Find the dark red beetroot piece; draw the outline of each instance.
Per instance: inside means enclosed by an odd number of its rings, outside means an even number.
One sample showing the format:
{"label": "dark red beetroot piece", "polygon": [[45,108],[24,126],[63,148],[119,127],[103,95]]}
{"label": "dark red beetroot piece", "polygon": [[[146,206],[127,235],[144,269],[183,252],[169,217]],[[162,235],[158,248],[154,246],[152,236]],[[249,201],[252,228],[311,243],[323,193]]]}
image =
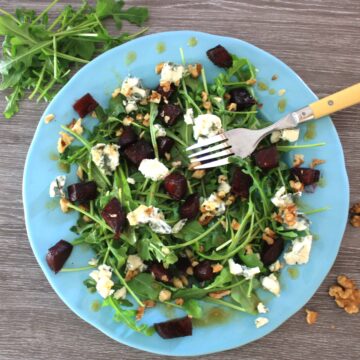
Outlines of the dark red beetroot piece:
{"label": "dark red beetroot piece", "polygon": [[196,218],[199,213],[200,203],[200,198],[198,194],[194,193],[194,194],[189,195],[185,201],[180,207],[179,211],[181,219],[187,219],[192,220]]}
{"label": "dark red beetroot piece", "polygon": [[200,281],[205,281],[210,280],[214,278],[216,274],[213,271],[213,269],[211,265],[211,262],[207,260],[204,260],[194,267],[194,276]]}
{"label": "dark red beetroot piece", "polygon": [[95,110],[98,105],[97,101],[90,95],[92,94],[87,93],[81,98],[76,101],[73,106],[74,110],[78,113],[81,118],[83,118],[90,113]]}
{"label": "dark red beetroot piece", "polygon": [[166,339],[170,339],[179,337],[192,336],[192,322],[191,318],[187,317],[182,317],[184,318],[179,318],[159,323],[155,323],[154,326],[156,331],[162,338]]}
{"label": "dark red beetroot piece", "polygon": [[269,243],[264,242],[261,254],[261,260],[265,266],[268,266],[274,263],[279,257],[283,251],[284,249],[284,240],[281,238],[277,238],[272,245],[267,244]]}
{"label": "dark red beetroot piece", "polygon": [[165,125],[169,127],[174,125],[182,114],[182,111],[179,105],[173,104],[163,104],[160,109],[159,114],[159,118],[163,121]]}
{"label": "dark red beetroot piece", "polygon": [[154,152],[151,144],[146,141],[142,139],[141,139],[136,142],[126,147],[125,151],[124,152],[125,156],[134,164],[138,166],[139,166],[142,160],[145,159],[153,159],[154,157]]}
{"label": "dark red beetroot piece", "polygon": [[256,102],[255,100],[249,93],[245,88],[235,88],[230,91],[230,103],[236,103],[237,107],[236,109],[237,111],[241,111],[257,103]]}
{"label": "dark red beetroot piece", "polygon": [[177,172],[174,172],[167,176],[164,180],[164,186],[167,192],[173,199],[178,200],[182,199],[186,194],[187,190],[187,182],[185,177],[181,174]]}
{"label": "dark red beetroot piece", "polygon": [[167,136],[162,136],[157,138],[157,144],[160,157],[164,157],[165,155],[165,153],[169,153],[171,150],[174,144],[174,140]]}
{"label": "dark red beetroot piece", "polygon": [[290,170],[293,177],[297,178],[299,181],[305,185],[311,185],[319,181],[320,177],[320,171],[315,169],[309,168],[305,168],[295,167],[297,168],[293,168]]}
{"label": "dark red beetroot piece", "polygon": [[154,277],[157,281],[161,281],[167,283],[171,281],[172,279],[171,274],[170,276],[169,270],[164,268],[163,264],[157,262],[153,262],[149,267],[150,272]]}
{"label": "dark red beetroot piece", "polygon": [[90,182],[79,183],[73,184],[69,186],[68,185],[67,191],[68,189],[68,196],[70,201],[73,202],[79,201],[80,202],[84,202],[88,201],[93,200],[97,197],[97,186],[95,182],[93,181],[88,181]]}
{"label": "dark red beetroot piece", "polygon": [[237,167],[234,172],[233,175],[231,185],[231,191],[236,195],[241,197],[242,198],[248,198],[249,196],[249,190],[253,182],[251,176],[250,176],[242,171],[241,168]]}
{"label": "dark red beetroot piece", "polygon": [[265,170],[271,169],[277,167],[279,162],[279,154],[277,149],[275,145],[270,147],[264,148],[254,153],[254,158],[257,166]]}
{"label": "dark red beetroot piece", "polygon": [[222,46],[221,45],[217,45],[217,46],[213,48],[208,50],[206,53],[209,59],[216,65],[220,67],[227,68],[231,67],[233,63],[232,58],[228,51]]}
{"label": "dark red beetroot piece", "polygon": [[187,269],[191,266],[191,262],[190,261],[187,257],[183,256],[179,256],[178,259],[178,260],[175,264],[176,269],[177,269],[180,273],[185,274]]}
{"label": "dark red beetroot piece", "polygon": [[131,126],[125,126],[124,125],[122,134],[119,137],[118,144],[120,145],[121,149],[123,149],[127,146],[137,141],[138,137],[136,133]]}
{"label": "dark red beetroot piece", "polygon": [[170,87],[169,91],[164,91],[163,87],[159,85],[156,89],[155,91],[161,95],[163,99],[165,99],[167,100],[172,96],[176,89],[175,85],[172,83]]}
{"label": "dark red beetroot piece", "polygon": [[120,234],[124,229],[126,225],[126,215],[125,211],[117,198],[112,198],[107,204],[104,208],[101,213],[101,215],[105,221],[115,232],[116,236]]}
{"label": "dark red beetroot piece", "polygon": [[55,245],[48,249],[48,252],[46,256],[46,260],[48,265],[55,273],[59,272],[70,255],[72,251],[73,247],[73,245],[64,240],[59,240]]}

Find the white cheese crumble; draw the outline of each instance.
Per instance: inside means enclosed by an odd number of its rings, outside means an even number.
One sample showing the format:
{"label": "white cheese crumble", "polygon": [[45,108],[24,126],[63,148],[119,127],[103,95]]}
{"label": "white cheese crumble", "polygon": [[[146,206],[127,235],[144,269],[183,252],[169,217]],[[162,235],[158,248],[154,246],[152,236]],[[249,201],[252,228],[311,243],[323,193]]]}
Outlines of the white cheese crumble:
{"label": "white cheese crumble", "polygon": [[150,179],[154,181],[163,180],[169,173],[169,171],[167,167],[161,162],[157,159],[143,159],[140,164],[139,168],[138,169],[144,176],[146,178]]}
{"label": "white cheese crumble", "polygon": [[110,266],[104,264],[99,266],[97,270],[92,271],[89,275],[91,278],[95,280],[96,284],[96,289],[99,294],[104,298],[106,298],[114,293],[114,290],[111,288],[114,286],[114,282],[111,279],[112,274],[112,270]]}
{"label": "white cheese crumble", "polygon": [[221,195],[225,195],[227,194],[231,191],[231,187],[229,183],[225,181],[224,181],[220,183],[218,187],[217,192],[223,194]]}
{"label": "white cheese crumble", "polygon": [[260,268],[258,267],[253,267],[251,268],[241,264],[235,263],[233,259],[229,259],[228,264],[229,262],[229,269],[231,274],[245,277],[245,279],[252,279],[256,274],[260,273]]}
{"label": "white cheese crumble", "polygon": [[154,124],[155,131],[155,135],[156,139],[158,137],[162,137],[167,135],[166,132],[165,128],[163,127],[159,124]]}
{"label": "white cheese crumble", "polygon": [[282,266],[279,260],[278,260],[269,266],[269,270],[272,272],[276,272],[280,270]]}
{"label": "white cheese crumble", "polygon": [[295,224],[290,226],[290,225],[285,224],[283,225],[287,228],[285,229],[290,229],[294,230],[303,231],[309,228],[310,223],[309,219],[307,219],[305,215],[297,213],[296,220]]}
{"label": "white cheese crumble", "polygon": [[221,119],[217,116],[213,114],[201,114],[194,119],[193,136],[195,140],[199,140],[217,135],[222,131]]}
{"label": "white cheese crumble", "polygon": [[189,108],[186,111],[185,115],[184,113],[184,122],[188,125],[193,125],[194,123],[194,113],[193,108]]}
{"label": "white cheese crumble", "polygon": [[173,234],[176,234],[182,230],[185,225],[187,221],[187,219],[182,219],[179,221],[173,226],[172,231]]}
{"label": "white cheese crumble", "polygon": [[211,213],[211,215],[217,216],[222,215],[225,211],[225,202],[214,193],[212,193],[209,197],[202,202],[201,206],[202,212],[206,212]]}
{"label": "white cheese crumble", "polygon": [[64,175],[59,175],[61,176],[57,176],[50,184],[49,191],[49,195],[51,198],[58,197],[65,197],[64,188],[66,181],[66,176]]}
{"label": "white cheese crumble", "polygon": [[271,275],[262,278],[261,281],[263,288],[269,291],[275,295],[278,296],[280,295],[280,284],[277,278],[274,274],[269,274]]}
{"label": "white cheese crumble", "polygon": [[168,62],[167,62],[163,64],[163,65],[160,76],[161,76],[160,83],[160,84],[169,82],[178,85],[184,74],[184,66],[180,65],[178,65]]}
{"label": "white cheese crumble", "polygon": [[92,159],[96,166],[106,175],[111,175],[119,165],[119,146],[115,144],[106,144],[100,143],[91,148],[91,153]]}
{"label": "white cheese crumble", "polygon": [[121,94],[125,96],[127,99],[131,100],[138,101],[146,97],[147,95],[146,90],[142,88],[142,86],[139,78],[130,76],[126,78],[125,78],[121,86],[121,91],[120,89]]}
{"label": "white cheese crumble", "polygon": [[93,266],[98,266],[98,259],[94,258],[93,258],[88,261],[88,265]]}
{"label": "white cheese crumble", "polygon": [[285,186],[283,186],[275,193],[274,197],[271,198],[272,203],[277,207],[285,207],[290,205],[293,204],[293,196],[292,194],[288,194],[287,195]]}
{"label": "white cheese crumble", "polygon": [[312,244],[312,240],[313,238],[312,235],[310,235],[300,238],[296,238],[294,241],[293,239],[291,249],[284,254],[284,258],[285,262],[289,265],[302,264],[306,264],[309,260],[310,253]]}
{"label": "white cheese crumble", "polygon": [[280,131],[278,130],[273,131],[270,138],[271,143],[275,143],[281,140],[292,142],[294,142],[298,140],[300,132],[300,129],[296,128],[297,129],[285,129]]}
{"label": "white cheese crumble", "polygon": [[141,205],[133,211],[127,214],[127,218],[129,222],[130,226],[134,226],[142,224],[148,224],[153,231],[157,233],[164,234],[169,234],[173,232],[171,226],[164,221],[164,216],[160,209],[150,206]]}
{"label": "white cheese crumble", "polygon": [[255,324],[256,328],[259,328],[269,323],[269,319],[264,317],[259,317],[255,319]]}
{"label": "white cheese crumble", "polygon": [[127,292],[126,288],[124,287],[123,287],[119,289],[114,292],[113,296],[116,300],[125,299]]}
{"label": "white cheese crumble", "polygon": [[269,309],[261,302],[259,302],[257,306],[257,309],[258,313],[262,313],[262,314],[270,312],[269,311]]}
{"label": "white cheese crumble", "polygon": [[126,179],[129,184],[134,185],[135,183],[135,179],[131,177],[129,177]]}
{"label": "white cheese crumble", "polygon": [[129,100],[127,101],[128,102],[124,101],[125,109],[126,113],[128,114],[134,111],[137,111],[138,109],[138,107],[135,100]]}
{"label": "white cheese crumble", "polygon": [[133,271],[138,270],[141,272],[145,270],[146,270],[147,266],[143,263],[142,259],[137,255],[136,254],[134,255],[129,255],[127,259],[126,267],[126,271]]}

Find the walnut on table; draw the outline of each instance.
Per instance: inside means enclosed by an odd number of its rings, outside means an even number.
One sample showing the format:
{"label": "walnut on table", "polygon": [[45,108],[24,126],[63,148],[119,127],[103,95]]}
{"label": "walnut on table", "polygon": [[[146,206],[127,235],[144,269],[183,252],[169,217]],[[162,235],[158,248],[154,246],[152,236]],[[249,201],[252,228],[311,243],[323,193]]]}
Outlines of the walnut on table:
{"label": "walnut on table", "polygon": [[357,203],[356,203],[351,207],[349,212],[350,214],[350,224],[354,227],[360,227],[360,202],[359,202]]}
{"label": "walnut on table", "polygon": [[318,316],[318,312],[307,309],[305,309],[306,313],[306,320],[309,325],[314,325],[317,320]]}

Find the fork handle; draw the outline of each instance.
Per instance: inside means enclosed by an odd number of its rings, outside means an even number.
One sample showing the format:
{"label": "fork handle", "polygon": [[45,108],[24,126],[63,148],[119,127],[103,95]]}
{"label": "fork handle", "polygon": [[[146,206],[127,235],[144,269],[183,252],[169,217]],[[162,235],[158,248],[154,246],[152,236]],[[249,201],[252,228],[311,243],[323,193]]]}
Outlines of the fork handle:
{"label": "fork handle", "polygon": [[357,104],[360,103],[360,83],[358,83],[326,97],[310,104],[309,106],[313,113],[315,119],[317,119]]}

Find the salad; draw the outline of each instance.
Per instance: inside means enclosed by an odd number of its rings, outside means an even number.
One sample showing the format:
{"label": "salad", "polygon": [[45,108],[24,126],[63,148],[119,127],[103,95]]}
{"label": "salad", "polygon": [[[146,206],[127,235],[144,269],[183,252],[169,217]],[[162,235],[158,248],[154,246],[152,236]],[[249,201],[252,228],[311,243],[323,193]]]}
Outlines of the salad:
{"label": "salad", "polygon": [[[323,162],[315,158],[309,167],[304,167],[304,156],[296,153],[292,165],[285,162],[284,152],[303,147],[289,144],[299,138],[299,129],[277,131],[260,143],[254,154],[246,159],[232,157],[229,165],[205,170],[195,170],[198,163],[190,161],[185,149],[192,144],[231,129],[242,127],[257,129],[270,124],[259,115],[260,105],[255,96],[256,70],[249,60],[232,55],[220,45],[207,51],[208,58],[221,69],[212,83],[208,83],[202,63],[186,64],[182,51],[182,64],[163,62],[155,67],[160,83],[154,88],[147,88],[144,82],[131,73],[113,92],[107,109],[102,108],[90,93],[86,94],[73,105],[80,118],[62,127],[57,146],[61,163],[76,169],[78,183],[67,184],[66,175],[59,175],[50,185],[50,197],[59,197],[62,212],[77,211],[80,217],[71,229],[77,235],[74,241],[61,240],[49,249],[46,259],[52,271],[89,271],[89,277],[83,284],[92,292],[97,292],[102,300],[102,305],[114,308],[114,320],[146,335],[156,332],[164,339],[191,335],[193,318],[202,318],[204,304],[209,303],[254,315],[254,326],[261,327],[269,321],[265,314],[270,311],[261,300],[260,288],[279,297],[281,293],[279,275],[284,262],[289,265],[306,264],[309,259],[313,239],[307,214],[300,211],[297,201],[304,191],[314,191],[321,175],[315,167]],[[163,305],[183,309],[184,317],[150,325],[146,324],[146,309]],[[63,268],[74,246],[88,245],[95,254],[86,267],[77,269]],[[98,120],[94,127],[87,125],[86,115],[91,115]],[[49,123],[55,116],[51,114],[44,119]]]}

